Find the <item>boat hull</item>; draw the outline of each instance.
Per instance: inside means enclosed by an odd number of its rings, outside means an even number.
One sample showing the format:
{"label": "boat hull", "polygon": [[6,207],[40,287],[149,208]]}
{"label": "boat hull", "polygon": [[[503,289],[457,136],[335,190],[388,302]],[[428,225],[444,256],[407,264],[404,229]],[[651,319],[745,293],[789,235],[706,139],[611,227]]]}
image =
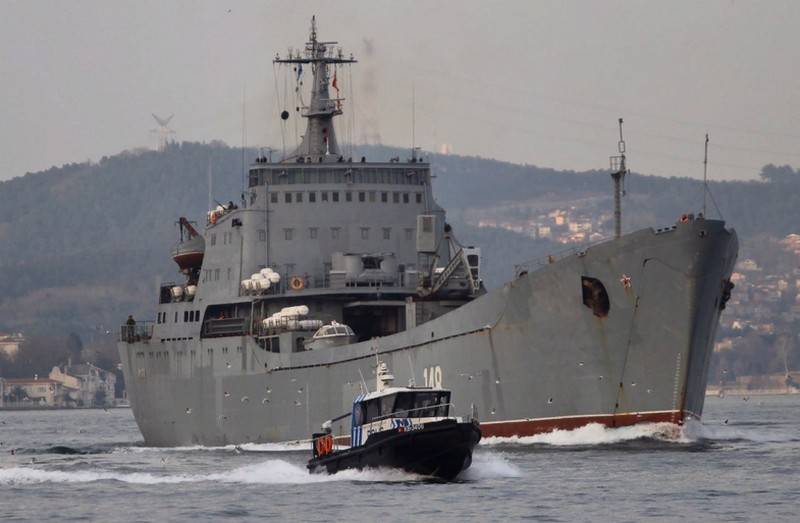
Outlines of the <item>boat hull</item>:
{"label": "boat hull", "polygon": [[404,428],[399,428],[370,436],[365,444],[357,447],[335,452],[325,456],[312,458],[307,465],[310,472],[325,472],[332,474],[348,469],[381,468],[397,468],[410,473],[436,477],[448,481],[455,479],[458,474],[470,466],[474,447],[480,441],[481,433],[478,423],[472,422],[463,422],[459,423],[454,420],[446,420],[426,424],[417,430]]}
{"label": "boat hull", "polygon": [[[434,320],[391,336],[325,350],[275,354],[264,351],[249,337],[201,339],[153,340],[119,345],[131,407],[147,444],[161,446],[302,440],[324,421],[348,409],[364,378],[372,374],[376,350],[402,383],[412,379],[419,385],[446,386],[459,401],[453,413],[478,417],[484,436],[528,435],[596,423],[614,426],[663,421],[677,423],[702,414],[709,363],[720,313],[724,306],[724,287],[732,272],[738,249],[736,234],[719,221],[699,219],[662,230],[642,230],[528,270],[510,282]],[[608,311],[604,317],[585,303],[584,280],[588,277],[602,282],[608,297]],[[334,434],[349,434],[349,425],[334,426]]]}

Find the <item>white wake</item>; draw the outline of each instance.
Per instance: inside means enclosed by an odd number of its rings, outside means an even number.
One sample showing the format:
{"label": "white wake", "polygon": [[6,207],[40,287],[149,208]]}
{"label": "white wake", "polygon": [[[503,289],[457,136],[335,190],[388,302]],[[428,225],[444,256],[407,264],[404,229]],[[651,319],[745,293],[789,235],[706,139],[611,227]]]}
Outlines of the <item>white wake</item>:
{"label": "white wake", "polygon": [[279,459],[275,459],[236,468],[229,471],[207,474],[191,474],[163,475],[146,472],[124,473],[102,470],[66,471],[27,467],[0,468],[0,485],[12,485],[42,483],[86,483],[100,481],[117,481],[125,483],[146,485],[163,484],[213,482],[248,484],[300,484],[339,481],[396,482],[419,481],[422,477],[392,469],[348,470],[333,475],[321,474],[310,474],[304,467]]}
{"label": "white wake", "polygon": [[610,444],[641,439],[653,439],[683,443],[690,442],[678,425],[666,423],[646,423],[623,427],[611,428],[597,423],[593,423],[571,430],[557,430],[532,436],[490,437],[482,439],[480,444],[488,446],[513,444],[524,445],[537,444],[559,446],[581,446]]}

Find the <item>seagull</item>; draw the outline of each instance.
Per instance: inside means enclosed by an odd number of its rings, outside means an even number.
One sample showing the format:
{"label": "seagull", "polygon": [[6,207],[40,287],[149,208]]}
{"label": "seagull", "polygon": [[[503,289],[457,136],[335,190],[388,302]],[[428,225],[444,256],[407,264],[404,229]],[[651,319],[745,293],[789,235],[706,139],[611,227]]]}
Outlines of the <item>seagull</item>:
{"label": "seagull", "polygon": [[192,411],[192,409],[190,408],[186,408],[185,413],[188,415],[190,415]]}
{"label": "seagull", "polygon": [[224,397],[230,397],[230,393],[226,391],[224,393]]}
{"label": "seagull", "polygon": [[726,425],[727,425],[729,420],[727,419],[725,419],[723,423]]}

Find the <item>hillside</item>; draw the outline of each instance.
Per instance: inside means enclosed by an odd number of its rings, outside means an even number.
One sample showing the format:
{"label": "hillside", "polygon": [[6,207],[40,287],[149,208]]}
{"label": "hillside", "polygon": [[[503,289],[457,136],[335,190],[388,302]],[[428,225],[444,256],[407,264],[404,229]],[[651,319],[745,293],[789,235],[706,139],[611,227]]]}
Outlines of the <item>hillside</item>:
{"label": "hillside", "polygon": [[[242,150],[220,144],[185,143],[168,147],[165,152],[145,151],[125,152],[93,163],[69,164],[0,183],[0,267],[0,330],[47,334],[73,332],[83,335],[114,329],[130,313],[143,318],[152,316],[156,285],[177,275],[168,252],[177,235],[176,220],[181,215],[198,221],[207,208],[209,168],[213,175],[213,197],[219,201],[237,200],[242,187]],[[550,241],[533,239],[501,228],[476,228],[468,224],[472,212],[512,209],[524,219],[527,212],[534,214],[553,202],[572,202],[591,197],[595,207],[590,212],[608,212],[611,204],[611,183],[607,173],[559,171],[471,157],[429,155],[436,176],[433,187],[438,200],[447,210],[461,242],[484,247],[486,282],[495,287],[511,276],[513,264],[564,249]],[[778,237],[797,230],[800,219],[800,176],[791,169],[768,166],[761,182],[712,182],[712,192],[727,220],[739,230],[745,252],[748,237],[763,234]],[[682,212],[699,210],[702,198],[700,182],[686,178],[663,178],[631,174],[627,184],[628,195],[624,201],[624,225],[628,229],[672,223]],[[375,160],[408,153],[387,147],[367,147],[357,152]],[[247,150],[245,157],[254,158],[256,150]]]}

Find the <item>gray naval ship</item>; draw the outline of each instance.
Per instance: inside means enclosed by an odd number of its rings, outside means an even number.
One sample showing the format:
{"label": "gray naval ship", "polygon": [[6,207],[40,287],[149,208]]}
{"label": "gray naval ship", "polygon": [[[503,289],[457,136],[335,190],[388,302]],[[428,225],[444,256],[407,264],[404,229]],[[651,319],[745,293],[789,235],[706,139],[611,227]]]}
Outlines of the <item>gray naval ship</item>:
{"label": "gray naval ship", "polygon": [[[460,244],[432,195],[430,165],[413,152],[410,159],[375,162],[345,157],[337,142],[334,123],[346,100],[330,94],[338,69],[356,61],[330,42],[319,41],[314,23],[306,47],[274,60],[297,73],[305,66],[313,80],[309,102],[298,109],[308,124],[299,147],[278,162],[260,156],[249,168],[249,184],[240,202],[218,205],[208,213],[204,230],[180,220],[181,238],[173,253],[182,281],[161,285],[155,321],[123,325],[119,346],[131,406],[146,444],[159,446],[305,440],[320,424],[349,409],[355,395],[364,392],[378,359],[391,366],[398,382],[451,389],[457,403],[453,411],[480,418],[484,437],[526,435],[596,423],[614,427],[646,422],[681,422],[701,416],[712,348],[718,321],[731,290],[730,276],[738,253],[737,235],[721,221],[686,214],[672,226],[619,235],[619,180],[625,172],[623,151],[621,167],[612,174],[617,184],[617,234],[615,238],[569,254],[514,268],[512,280],[491,291],[482,285],[480,249]],[[333,427],[335,434],[349,434],[349,420],[340,420]]]}

